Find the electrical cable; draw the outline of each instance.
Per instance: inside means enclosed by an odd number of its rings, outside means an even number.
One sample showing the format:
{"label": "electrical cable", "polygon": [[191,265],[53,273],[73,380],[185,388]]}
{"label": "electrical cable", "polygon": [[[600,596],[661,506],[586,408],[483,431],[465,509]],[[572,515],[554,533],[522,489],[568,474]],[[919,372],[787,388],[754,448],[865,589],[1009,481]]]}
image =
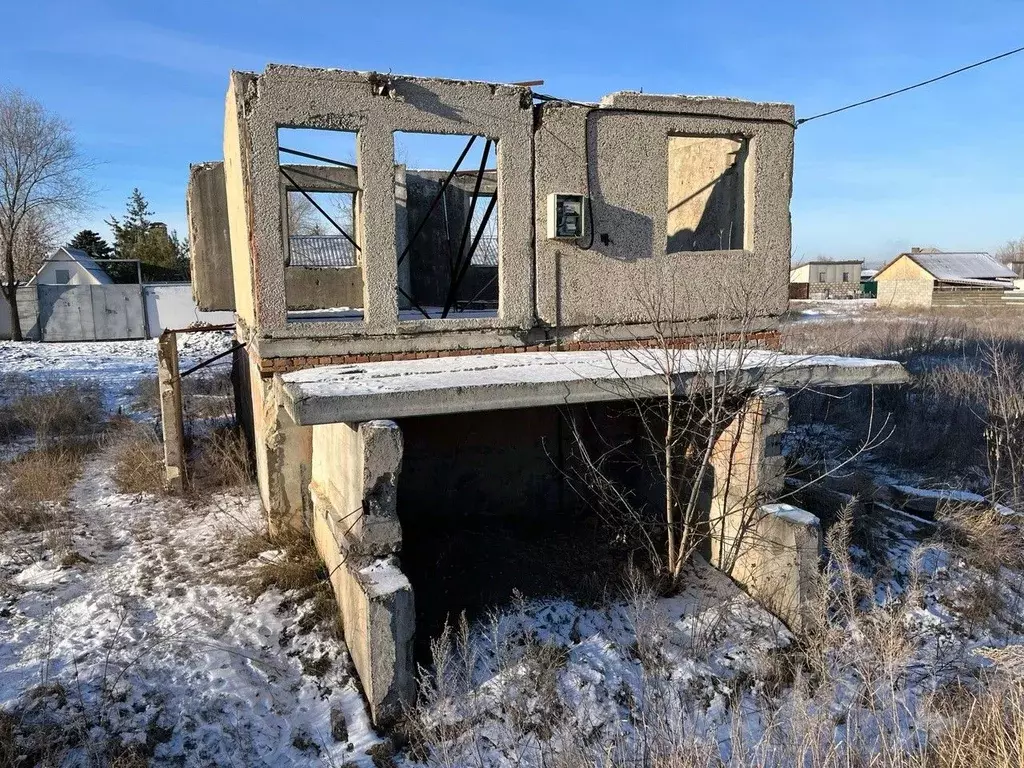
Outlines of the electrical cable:
{"label": "electrical cable", "polygon": [[959,68],[936,77],[871,98],[860,101],[806,118],[798,119],[795,123],[799,126],[810,121],[835,114],[913,90],[931,84],[958,74],[1013,55],[1024,51],[1023,46]]}

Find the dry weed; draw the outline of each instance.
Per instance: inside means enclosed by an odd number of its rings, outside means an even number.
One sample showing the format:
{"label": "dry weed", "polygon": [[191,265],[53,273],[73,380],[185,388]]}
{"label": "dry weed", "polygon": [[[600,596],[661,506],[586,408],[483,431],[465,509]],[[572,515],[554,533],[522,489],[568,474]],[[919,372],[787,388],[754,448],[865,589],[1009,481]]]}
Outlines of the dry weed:
{"label": "dry weed", "polygon": [[14,399],[9,409],[17,421],[26,430],[34,434],[38,447],[44,447],[71,442],[94,435],[105,419],[98,387],[86,384],[68,384],[43,391],[28,391]]}
{"label": "dry weed", "polygon": [[207,491],[251,486],[253,480],[253,467],[248,448],[241,429],[237,427],[225,427],[214,431],[199,441],[191,467],[190,478],[193,491]]}
{"label": "dry weed", "polygon": [[113,463],[111,471],[111,475],[118,489],[124,493],[158,493],[164,490],[165,484],[164,459],[163,448],[153,431],[145,426],[129,422],[118,426],[114,433]]}
{"label": "dry weed", "polygon": [[0,531],[14,530],[41,531],[51,527],[60,520],[61,507],[81,473],[83,451],[64,448],[52,448],[48,450],[34,450],[21,455],[16,460],[0,466],[0,486],[3,490],[0,500]]}

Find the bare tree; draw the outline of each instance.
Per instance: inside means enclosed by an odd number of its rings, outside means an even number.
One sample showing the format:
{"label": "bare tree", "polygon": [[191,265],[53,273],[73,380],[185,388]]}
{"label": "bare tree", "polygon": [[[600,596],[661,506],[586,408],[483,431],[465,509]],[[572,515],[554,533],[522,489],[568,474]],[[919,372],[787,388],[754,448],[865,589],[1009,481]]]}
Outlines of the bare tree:
{"label": "bare tree", "polygon": [[[760,332],[766,328],[766,312],[785,288],[781,280],[772,280],[770,267],[751,259],[745,275],[723,275],[721,281],[677,296],[675,286],[686,284],[671,273],[650,276],[634,286],[635,302],[641,307],[650,335],[606,356],[616,375],[612,388],[631,403],[639,428],[648,467],[665,494],[655,504],[630,492],[616,464],[635,454],[635,446],[602,437],[602,426],[569,418],[576,463],[566,472],[571,486],[595,502],[607,520],[615,520],[640,538],[655,566],[675,585],[692,556],[710,543],[718,545],[711,558],[727,573],[754,541],[766,495],[781,494],[781,477],[764,477],[765,466],[750,459],[751,439],[762,439],[766,404],[783,396],[756,372],[765,367],[784,373],[785,364],[775,352],[765,349]],[[888,423],[873,425],[856,455],[872,449],[888,436]],[[645,371],[643,386],[624,369]],[[701,318],[695,321],[678,321],[679,317]]]}
{"label": "bare tree", "polygon": [[23,338],[17,305],[18,278],[24,276],[32,260],[48,242],[48,236],[57,218],[79,212],[88,193],[83,174],[87,166],[79,151],[69,126],[58,117],[47,112],[41,104],[18,90],[0,89],[0,256],[0,291],[9,303],[13,339],[19,341]]}
{"label": "bare tree", "polygon": [[1024,237],[1015,240],[1011,240],[1003,244],[996,252],[996,257],[999,262],[1005,264],[1009,264],[1013,262],[1024,262]]}

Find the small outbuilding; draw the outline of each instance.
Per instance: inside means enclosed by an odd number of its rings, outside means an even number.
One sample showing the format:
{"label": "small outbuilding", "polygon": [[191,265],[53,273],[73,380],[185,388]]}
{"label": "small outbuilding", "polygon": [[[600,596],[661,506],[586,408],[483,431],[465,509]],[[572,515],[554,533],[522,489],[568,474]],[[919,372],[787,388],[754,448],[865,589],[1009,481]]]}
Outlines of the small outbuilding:
{"label": "small outbuilding", "polygon": [[902,253],[881,269],[875,277],[878,287],[879,306],[914,307],[981,305],[1004,305],[1004,294],[1014,288],[1014,271],[984,252],[926,252],[916,248],[908,253]]}
{"label": "small outbuilding", "polygon": [[51,256],[46,259],[28,283],[30,285],[109,285],[114,283],[112,279],[87,252],[79,249],[64,246],[57,249]]}
{"label": "small outbuilding", "polygon": [[861,272],[863,260],[843,260],[819,259],[799,263],[790,269],[790,299],[821,299],[858,298],[861,294]]}

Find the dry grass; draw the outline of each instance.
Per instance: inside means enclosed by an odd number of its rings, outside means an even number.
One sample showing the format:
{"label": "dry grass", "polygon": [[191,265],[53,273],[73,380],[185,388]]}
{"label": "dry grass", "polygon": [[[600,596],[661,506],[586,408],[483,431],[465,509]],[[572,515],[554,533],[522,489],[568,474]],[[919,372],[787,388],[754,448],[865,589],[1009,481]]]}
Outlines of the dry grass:
{"label": "dry grass", "polygon": [[163,447],[152,429],[139,424],[129,422],[120,424],[114,432],[113,463],[111,470],[111,475],[118,489],[124,493],[161,493],[165,486],[165,479]]}
{"label": "dry grass", "polygon": [[[466,622],[445,632],[434,644],[434,668],[424,674],[417,706],[410,711],[405,725],[414,758],[433,766],[484,766],[496,752],[524,763],[575,768],[622,765],[668,768],[755,768],[798,765],[810,768],[966,768],[981,765],[991,768],[1024,767],[1024,683],[1007,677],[984,679],[936,654],[926,684],[921,687],[918,631],[906,622],[906,610],[920,604],[921,586],[913,574],[901,597],[880,607],[870,597],[878,587],[856,573],[847,552],[854,525],[849,509],[830,530],[828,546],[835,555],[820,580],[809,620],[794,644],[765,653],[761,670],[749,679],[729,682],[733,697],[724,726],[695,726],[666,704],[676,685],[659,665],[642,665],[640,696],[620,692],[629,723],[604,722],[599,730],[577,718],[571,677],[559,677],[568,657],[565,649],[534,642],[494,643],[499,686],[471,684],[481,653]],[[991,529],[986,522],[970,529],[961,546],[979,550]],[[641,616],[653,596],[640,591],[636,613]],[[960,691],[956,696],[923,693],[928,689]],[[651,629],[634,622],[638,640]]]}
{"label": "dry grass", "polygon": [[85,384],[68,384],[40,391],[29,390],[16,397],[9,406],[9,415],[23,432],[31,432],[39,448],[74,442],[95,435],[105,421],[99,388]]}
{"label": "dry grass", "polygon": [[40,531],[53,527],[63,513],[60,506],[67,501],[69,493],[80,475],[85,451],[66,448],[53,448],[45,450],[29,451],[10,463],[0,465],[0,486],[3,492],[0,496],[0,532],[11,530]]}
{"label": "dry grass", "polygon": [[247,487],[252,485],[254,478],[254,469],[242,431],[239,427],[224,427],[215,430],[198,441],[190,470],[190,480],[193,491],[206,492],[216,490]]}
{"label": "dry grass", "polygon": [[299,621],[300,630],[307,632],[316,626],[337,630],[337,607],[326,567],[308,533],[288,530],[271,540],[265,530],[241,530],[233,529],[229,538],[234,557],[234,564],[226,578],[228,583],[242,587],[252,600],[273,588],[292,594],[281,604],[293,608],[308,602],[312,609],[303,613]]}

